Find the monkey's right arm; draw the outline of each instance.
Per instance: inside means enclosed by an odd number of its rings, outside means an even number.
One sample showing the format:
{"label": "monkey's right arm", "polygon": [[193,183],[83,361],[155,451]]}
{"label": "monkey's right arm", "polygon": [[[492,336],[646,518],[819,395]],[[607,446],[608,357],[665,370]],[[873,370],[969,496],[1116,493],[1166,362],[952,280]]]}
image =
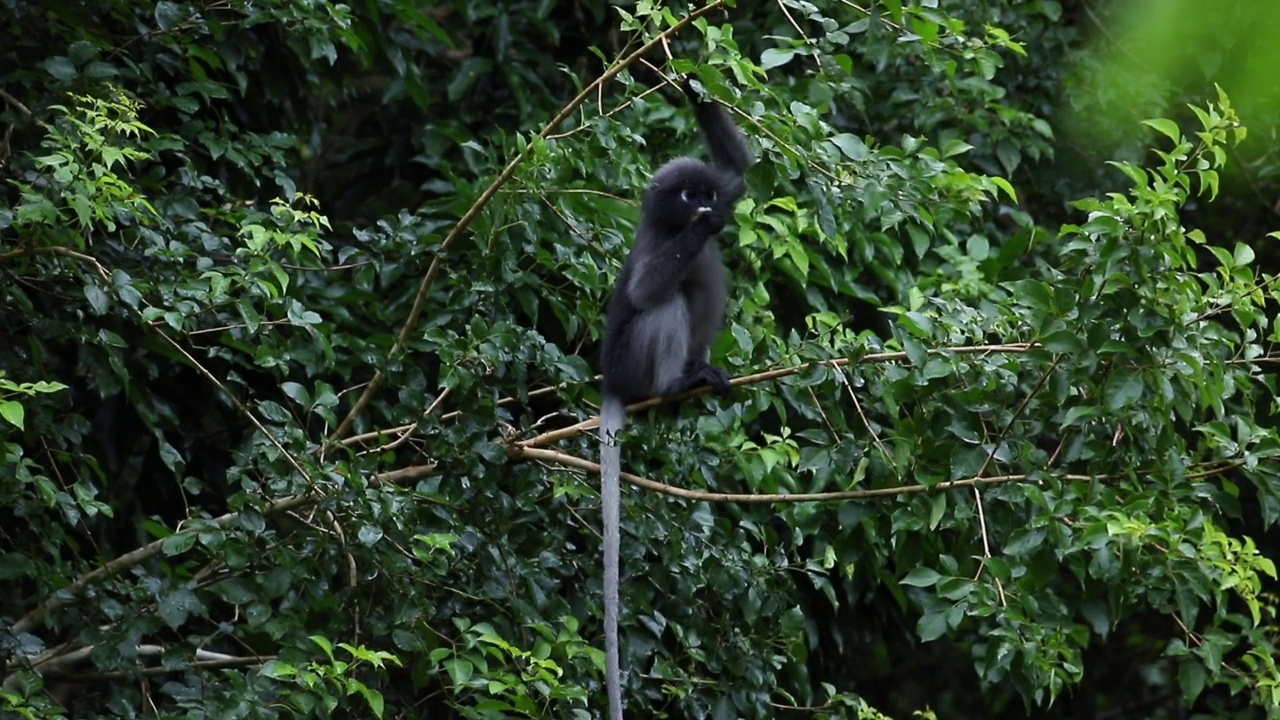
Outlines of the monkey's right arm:
{"label": "monkey's right arm", "polygon": [[631,273],[626,288],[629,299],[635,307],[642,310],[667,302],[679,289],[682,282],[696,266],[695,261],[710,237],[721,230],[725,224],[724,216],[716,212],[707,212],[696,216],[692,223],[677,235],[666,239],[654,239],[644,254],[636,258],[637,262]]}
{"label": "monkey's right arm", "polygon": [[743,133],[732,120],[726,110],[716,100],[705,100],[694,90],[690,81],[686,78],[682,85],[685,94],[694,106],[695,114],[711,156],[712,165],[734,172],[737,176],[742,177],[755,160]]}
{"label": "monkey's right arm", "polygon": [[754,158],[747,145],[744,135],[728,116],[727,111],[715,102],[696,102],[695,112],[710,152],[712,164],[718,167],[731,170],[739,177],[743,176],[753,162]]}

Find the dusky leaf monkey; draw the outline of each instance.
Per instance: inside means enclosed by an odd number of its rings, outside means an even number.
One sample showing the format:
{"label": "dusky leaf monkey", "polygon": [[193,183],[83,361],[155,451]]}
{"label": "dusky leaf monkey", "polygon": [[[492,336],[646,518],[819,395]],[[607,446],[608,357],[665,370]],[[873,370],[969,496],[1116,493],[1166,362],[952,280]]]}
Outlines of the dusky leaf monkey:
{"label": "dusky leaf monkey", "polygon": [[625,405],[648,397],[672,395],[705,384],[724,397],[730,393],[729,373],[709,363],[710,344],[722,325],[727,296],[725,272],[714,236],[721,231],[745,189],[744,173],[754,161],[743,134],[720,104],[700,97],[686,79],[682,89],[692,105],[710,156],[710,164],[688,156],[668,161],[655,172],[643,196],[636,239],[626,259],[607,308],[607,325],[602,345],[603,395],[600,430],[601,443],[602,509],[604,520],[604,587],[607,689],[611,720],[622,719],[618,631],[620,559],[620,448],[615,439],[625,423]]}

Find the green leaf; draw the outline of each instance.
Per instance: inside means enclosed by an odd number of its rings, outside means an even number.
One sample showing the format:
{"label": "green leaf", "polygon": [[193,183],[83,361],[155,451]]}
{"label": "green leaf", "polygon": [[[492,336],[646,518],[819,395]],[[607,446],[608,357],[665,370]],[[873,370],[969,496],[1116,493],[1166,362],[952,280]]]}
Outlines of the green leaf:
{"label": "green leaf", "polygon": [[1205,687],[1207,678],[1204,666],[1197,657],[1189,657],[1179,662],[1178,681],[1184,697],[1188,703],[1193,703],[1200,695]]}
{"label": "green leaf", "polygon": [[1021,152],[1015,144],[1006,140],[1001,140],[996,147],[996,155],[1007,175],[1012,175],[1017,169],[1021,161]]}
{"label": "green leaf", "polygon": [[464,659],[452,659],[444,662],[443,665],[450,677],[452,682],[456,686],[461,686],[466,684],[471,678],[475,669],[472,663]]}
{"label": "green leaf", "polygon": [[1053,307],[1053,291],[1047,284],[1041,281],[1032,279],[1006,283],[1016,302],[1020,304],[1046,311],[1051,311]]}
{"label": "green leaf", "polygon": [[157,25],[161,31],[168,32],[171,30],[186,18],[186,13],[181,6],[169,0],[161,0],[156,4],[154,15]]}
{"label": "green leaf", "polygon": [[1255,257],[1254,251],[1249,245],[1242,243],[1236,243],[1235,250],[1233,257],[1234,265],[1239,267],[1249,265],[1254,261]]}
{"label": "green leaf", "polygon": [[188,551],[195,545],[197,538],[196,532],[183,532],[171,535],[163,540],[161,546],[161,550],[165,556],[170,557],[180,555]]}
{"label": "green leaf", "polygon": [[180,628],[187,620],[193,610],[199,610],[201,605],[199,601],[188,587],[178,587],[170,590],[160,595],[157,601],[157,614],[171,630]]}
{"label": "green leaf", "polygon": [[42,63],[42,67],[51,75],[57,79],[65,83],[70,82],[76,78],[78,74],[76,67],[69,58],[62,56],[54,56],[49,58]]}
{"label": "green leaf", "polygon": [[928,338],[932,336],[933,332],[933,322],[931,318],[923,313],[913,311],[909,311],[902,314],[900,318],[903,327],[912,333],[912,335],[923,338]]}
{"label": "green leaf", "polygon": [[917,339],[909,336],[903,336],[901,340],[905,353],[912,364],[918,366],[923,366],[929,356],[927,347]]}
{"label": "green leaf", "polygon": [[24,409],[22,405],[16,401],[8,400],[0,400],[0,418],[1,418],[20,429],[24,429]]}
{"label": "green leaf", "polygon": [[954,369],[952,363],[947,359],[940,357],[930,357],[921,371],[923,377],[927,380],[933,380],[946,377],[952,374]]}
{"label": "green leaf", "polygon": [[1018,203],[1018,200],[1016,192],[1012,185],[1005,179],[997,176],[995,176],[990,179],[998,188],[1004,191],[1014,205]]}
{"label": "green leaf", "polygon": [[109,299],[104,290],[100,287],[94,284],[86,284],[83,289],[83,292],[90,305],[96,314],[101,315],[107,313]]}
{"label": "green leaf", "polygon": [[1172,140],[1175,144],[1181,142],[1181,133],[1177,124],[1170,120],[1162,118],[1143,120],[1142,124],[1149,126]]}
{"label": "green leaf", "polygon": [[309,392],[306,387],[298,383],[290,381],[281,383],[281,389],[284,394],[292,400],[305,408],[311,407],[311,397]]}
{"label": "green leaf", "polygon": [[1110,375],[1107,382],[1105,392],[1105,403],[1107,408],[1113,411],[1131,404],[1139,399],[1143,393],[1144,385],[1141,377],[1138,373],[1120,367]]}
{"label": "green leaf", "polygon": [[985,236],[979,235],[971,235],[966,242],[966,251],[969,256],[976,261],[980,262],[984,261],[989,257],[990,249],[990,245],[988,240]]}
{"label": "green leaf", "polygon": [[1084,349],[1084,344],[1072,331],[1060,330],[1047,335],[1040,340],[1045,349],[1056,354],[1072,354],[1080,352]]}
{"label": "green leaf", "polygon": [[925,567],[915,567],[900,582],[901,584],[916,587],[930,587],[936,584],[942,576],[932,569]]}
{"label": "green leaf", "polygon": [[871,156],[869,150],[863,141],[858,137],[849,133],[841,133],[830,138],[830,141],[850,160],[857,162],[862,162],[868,160]]}
{"label": "green leaf", "polygon": [[311,635],[307,637],[323,650],[331,661],[334,657],[334,648],[332,642],[326,637],[319,635]]}
{"label": "green leaf", "polygon": [[936,530],[944,516],[948,506],[947,493],[939,493],[935,494],[931,505],[928,526],[931,531]]}
{"label": "green leaf", "polygon": [[286,679],[291,678],[297,675],[298,671],[296,667],[278,660],[272,659],[263,664],[260,670],[260,674],[266,677],[276,679]]}
{"label": "green leaf", "polygon": [[763,51],[760,63],[762,69],[767,70],[784,65],[791,61],[796,54],[795,48],[771,48]]}
{"label": "green leaf", "polygon": [[1091,405],[1089,406],[1077,406],[1069,408],[1062,422],[1062,427],[1081,426],[1083,420],[1091,419],[1101,415],[1101,411],[1096,407]]}
{"label": "green leaf", "polygon": [[930,612],[921,616],[917,626],[917,632],[920,638],[923,642],[927,642],[940,638],[946,633],[948,626],[946,612]]}

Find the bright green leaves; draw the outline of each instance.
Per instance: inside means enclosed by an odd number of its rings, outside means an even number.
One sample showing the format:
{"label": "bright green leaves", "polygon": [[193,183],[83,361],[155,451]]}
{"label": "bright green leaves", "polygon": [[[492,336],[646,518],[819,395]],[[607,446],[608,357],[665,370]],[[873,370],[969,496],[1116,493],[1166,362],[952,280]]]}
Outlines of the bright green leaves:
{"label": "bright green leaves", "polygon": [[793,59],[798,53],[798,48],[771,48],[764,51],[761,56],[760,65],[763,70],[768,70],[785,65]]}
{"label": "bright green leaves", "polygon": [[530,646],[523,647],[505,637],[490,623],[472,624],[462,617],[454,620],[460,634],[459,643],[434,647],[429,658],[446,673],[451,685],[450,691],[468,710],[471,716],[484,717],[497,712],[507,716],[540,717],[545,704],[572,701],[577,706],[587,698],[583,688],[571,682],[567,670],[570,666],[591,663],[603,669],[603,653],[579,636],[579,621],[567,615],[559,619],[555,626],[537,623],[530,626]]}
{"label": "bright green leaves", "polygon": [[67,389],[66,385],[56,381],[16,382],[5,377],[5,371],[0,369],[0,419],[14,426],[20,430],[24,429],[25,410],[21,401],[23,397],[33,397],[39,394],[45,394],[56,393]]}
{"label": "bright green leaves", "polygon": [[[248,221],[242,224],[239,233],[246,249],[253,255],[267,255],[276,248],[287,248],[296,253],[304,249],[317,256],[321,253],[314,237],[322,229],[331,229],[327,218],[314,211],[303,211],[294,208],[284,200],[277,198],[272,201],[270,216],[259,216],[260,222]],[[319,205],[314,197],[299,194],[295,200],[300,204],[314,207]],[[281,281],[280,291],[286,290],[287,280],[283,275],[277,275]],[[263,224],[270,217],[270,226]]]}
{"label": "bright green leaves", "polygon": [[783,426],[780,436],[764,433],[759,443],[752,440],[743,440],[738,447],[743,454],[737,461],[738,467],[752,486],[762,492],[796,492],[799,488],[789,482],[785,482],[780,486],[775,478],[770,478],[770,473],[777,467],[794,467],[800,463],[799,445],[795,440],[790,438],[791,431]]}
{"label": "bright green leaves", "polygon": [[[140,104],[118,91],[110,90],[105,97],[70,95],[77,104],[70,106],[55,105],[50,108],[61,116],[47,128],[47,135],[41,144],[44,153],[33,157],[33,163],[49,182],[37,184],[19,181],[14,183],[23,193],[14,211],[13,228],[51,245],[64,245],[84,249],[92,235],[100,229],[113,233],[117,231],[122,217],[131,221],[151,222],[157,212],[126,178],[125,163],[148,158],[139,141],[155,133],[137,119]],[[66,232],[74,226],[76,233]]]}
{"label": "bright green leaves", "polygon": [[1168,138],[1176,144],[1180,143],[1182,139],[1181,132],[1177,124],[1170,120],[1163,118],[1143,120],[1143,124],[1148,126],[1156,130]]}
{"label": "bright green leaves", "polygon": [[363,699],[373,717],[383,718],[385,709],[385,701],[382,693],[366,684],[357,674],[365,672],[365,666],[384,671],[388,664],[403,665],[395,654],[340,642],[336,648],[351,660],[339,659],[333,643],[323,636],[313,635],[308,638],[325,653],[328,661],[311,661],[304,664],[293,664],[279,660],[272,660],[262,666],[260,673],[262,678],[294,685],[297,689],[284,695],[286,700],[297,712],[305,715],[322,710],[325,715],[331,713],[343,703],[345,697],[355,695]]}

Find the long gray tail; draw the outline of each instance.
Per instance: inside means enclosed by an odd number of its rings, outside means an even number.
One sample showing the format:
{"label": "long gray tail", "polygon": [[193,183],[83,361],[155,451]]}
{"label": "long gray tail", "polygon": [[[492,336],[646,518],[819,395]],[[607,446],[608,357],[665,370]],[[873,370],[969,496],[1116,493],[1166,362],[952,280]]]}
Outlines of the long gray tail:
{"label": "long gray tail", "polygon": [[604,594],[605,616],[606,681],[610,720],[622,720],[618,629],[620,562],[620,447],[615,436],[621,431],[625,422],[625,405],[618,399],[606,395],[602,407],[600,430],[601,448],[600,461],[602,481],[601,493],[604,522]]}

